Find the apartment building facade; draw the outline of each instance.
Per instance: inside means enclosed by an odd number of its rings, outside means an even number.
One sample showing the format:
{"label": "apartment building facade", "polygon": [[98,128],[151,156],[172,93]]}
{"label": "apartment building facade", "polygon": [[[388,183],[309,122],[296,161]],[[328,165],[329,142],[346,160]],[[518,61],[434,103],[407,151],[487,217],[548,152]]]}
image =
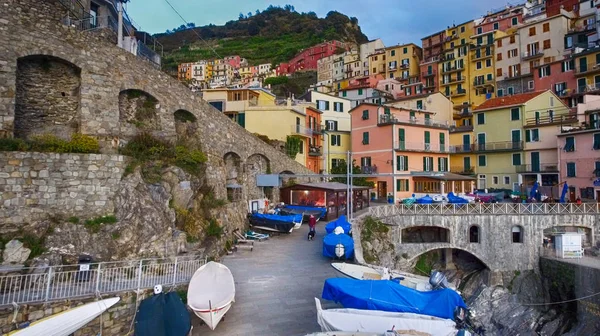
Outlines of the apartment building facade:
{"label": "apartment building facade", "polygon": [[439,78],[438,65],[444,50],[444,44],[446,36],[446,30],[442,31],[426,37],[422,39],[422,44],[423,58],[420,64],[421,80],[424,92],[429,93],[439,91]]}

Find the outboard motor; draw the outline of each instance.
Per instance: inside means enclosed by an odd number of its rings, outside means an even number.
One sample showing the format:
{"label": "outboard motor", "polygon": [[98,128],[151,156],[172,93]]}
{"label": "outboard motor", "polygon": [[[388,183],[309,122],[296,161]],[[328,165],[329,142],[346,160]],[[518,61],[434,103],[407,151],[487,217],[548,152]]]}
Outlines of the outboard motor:
{"label": "outboard motor", "polygon": [[450,288],[449,284],[445,275],[437,270],[433,270],[431,275],[429,279],[429,282],[432,287],[433,290],[438,289],[446,288]]}
{"label": "outboard motor", "polygon": [[338,258],[342,258],[345,254],[345,249],[343,244],[337,244],[335,247],[335,254]]}

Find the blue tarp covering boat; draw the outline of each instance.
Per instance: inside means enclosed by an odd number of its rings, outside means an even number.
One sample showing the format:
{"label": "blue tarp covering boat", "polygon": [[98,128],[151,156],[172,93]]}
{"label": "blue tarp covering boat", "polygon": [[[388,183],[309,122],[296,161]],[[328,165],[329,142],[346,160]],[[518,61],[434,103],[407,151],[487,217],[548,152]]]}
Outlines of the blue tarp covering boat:
{"label": "blue tarp covering boat", "polygon": [[[323,242],[323,254],[325,257],[336,258],[342,258],[349,259],[353,258],[354,252],[354,243],[353,238],[346,234],[340,234],[330,233],[324,237]],[[338,256],[336,253],[336,246],[339,244],[343,245],[343,251],[337,250],[341,253],[343,252],[343,256]]]}
{"label": "blue tarp covering boat", "polygon": [[176,292],[171,292],[166,294],[163,293],[152,296],[142,301],[137,312],[135,322],[135,335],[170,336],[184,336],[188,335],[191,329],[191,321],[190,314],[179,296]]}
{"label": "blue tarp covering boat", "polygon": [[281,209],[281,213],[289,215],[294,214],[300,214],[304,216],[302,220],[307,221],[310,215],[314,215],[318,220],[323,218],[326,216],[327,210],[325,207],[297,206],[299,205],[286,205]]}
{"label": "blue tarp covering boat", "polygon": [[451,192],[447,194],[448,203],[453,204],[468,204],[469,202],[469,201],[463,198],[457,196],[453,193]]}
{"label": "blue tarp covering boat", "polygon": [[334,301],[341,304],[346,308],[350,308],[394,312],[404,312],[428,315],[448,319],[454,319],[454,311],[457,306],[466,308],[466,304],[457,292],[451,289],[444,289],[422,292],[413,289],[388,280],[359,280],[343,278],[329,278],[325,282],[322,295],[323,299]]}
{"label": "blue tarp covering boat", "polygon": [[325,227],[327,234],[328,234],[332,233],[335,229],[335,228],[339,226],[340,227],[344,230],[344,233],[349,234],[352,228],[352,226],[347,220],[345,215],[341,215],[338,219],[327,224]]}
{"label": "blue tarp covering boat", "polygon": [[271,231],[286,233],[291,232],[295,225],[302,222],[302,215],[286,215],[266,214],[254,213],[249,216],[250,224],[255,227],[266,230]]}
{"label": "blue tarp covering boat", "polygon": [[416,204],[431,204],[433,203],[433,199],[428,195],[425,196],[421,198],[416,199]]}

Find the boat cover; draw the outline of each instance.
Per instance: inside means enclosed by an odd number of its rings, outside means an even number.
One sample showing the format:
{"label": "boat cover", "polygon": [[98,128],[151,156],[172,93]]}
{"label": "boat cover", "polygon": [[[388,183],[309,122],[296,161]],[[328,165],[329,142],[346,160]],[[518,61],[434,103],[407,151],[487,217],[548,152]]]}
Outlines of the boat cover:
{"label": "boat cover", "polygon": [[335,229],[336,227],[340,227],[345,231],[343,232],[347,234],[351,232],[352,226],[347,220],[345,215],[343,215],[334,221],[328,223],[325,227],[327,234],[328,234],[332,233]]}
{"label": "boat cover", "polygon": [[166,294],[163,293],[152,296],[142,301],[136,316],[135,331],[135,335],[172,336],[184,336],[188,335],[191,329],[191,319],[186,307],[179,296],[176,292],[171,292]]}
{"label": "boat cover", "polygon": [[325,207],[312,207],[308,206],[290,205],[285,205],[283,209],[293,213],[304,214],[310,215],[311,214],[315,215],[317,219],[320,219],[326,216],[327,210]]}
{"label": "boat cover", "polygon": [[428,315],[448,319],[454,319],[454,311],[457,306],[467,308],[463,300],[457,292],[451,289],[443,289],[425,292],[421,292],[401,285],[389,280],[359,280],[343,278],[330,278],[325,281],[322,298],[327,300],[331,300],[341,304],[346,308],[377,310],[392,312],[404,312]]}
{"label": "boat cover", "polygon": [[457,196],[453,193],[451,192],[447,194],[448,203],[453,204],[468,204],[469,202],[469,201],[463,198]]}
{"label": "boat cover", "polygon": [[330,233],[324,237],[323,242],[323,255],[326,257],[337,258],[335,251],[336,245],[341,244],[344,246],[344,255],[345,259],[349,259],[353,258],[354,252],[354,243],[353,238],[346,234],[340,234]]}
{"label": "boat cover", "polygon": [[428,195],[425,196],[421,198],[417,199],[416,200],[415,204],[432,204],[433,202],[433,198],[432,198]]}
{"label": "boat cover", "polygon": [[287,233],[294,227],[296,223],[302,223],[302,214],[290,215],[282,215],[268,214],[252,213],[249,219],[251,224],[255,226],[265,226],[274,229],[278,231]]}
{"label": "boat cover", "polygon": [[224,307],[234,301],[235,295],[235,286],[234,279],[230,271],[225,265],[211,261],[199,268],[192,277],[188,286],[187,303],[194,310],[206,310]]}

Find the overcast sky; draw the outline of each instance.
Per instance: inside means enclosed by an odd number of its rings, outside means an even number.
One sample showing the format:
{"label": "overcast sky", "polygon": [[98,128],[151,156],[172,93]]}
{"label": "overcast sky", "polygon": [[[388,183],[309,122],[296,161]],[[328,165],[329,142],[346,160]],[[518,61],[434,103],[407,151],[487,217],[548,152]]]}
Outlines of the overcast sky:
{"label": "overcast sky", "polygon": [[[357,17],[362,30],[370,39],[381,38],[386,45],[413,42],[420,44],[420,38],[442,30],[453,23],[457,24],[480,17],[488,11],[506,5],[506,1],[492,0],[289,0],[283,1],[267,0],[168,0],[188,22],[193,22],[198,26],[212,24],[221,25],[231,20],[237,20],[240,14],[266,9],[270,4],[282,6],[292,4],[298,12],[315,11],[319,17],[323,17],[332,9],[352,17]],[[146,31],[152,33],[159,33],[183,25],[181,18],[169,7],[166,0],[131,0],[127,5],[127,12],[136,24]]]}

